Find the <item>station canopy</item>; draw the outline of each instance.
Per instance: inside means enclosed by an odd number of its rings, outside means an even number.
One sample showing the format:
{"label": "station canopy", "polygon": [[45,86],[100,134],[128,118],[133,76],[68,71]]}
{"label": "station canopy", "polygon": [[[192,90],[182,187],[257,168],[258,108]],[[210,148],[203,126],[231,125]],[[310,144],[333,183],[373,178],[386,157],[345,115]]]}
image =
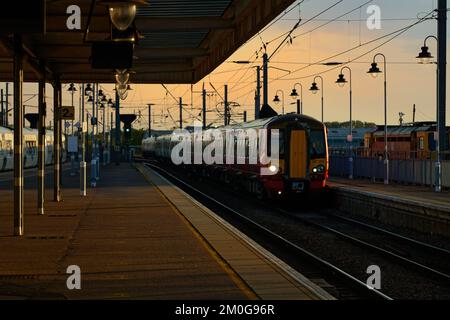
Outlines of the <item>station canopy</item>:
{"label": "station canopy", "polygon": [[[130,83],[196,83],[211,72],[233,54],[238,48],[255,35],[277,16],[292,4],[295,0],[150,0],[143,6],[139,6],[135,22],[138,37],[134,47]],[[46,0],[46,34],[23,34],[24,58],[24,81],[35,81],[39,79],[43,61],[49,82],[58,75],[62,82],[92,82],[111,83],[115,82],[113,69],[92,69],[92,43],[111,38],[112,29],[107,6],[101,4],[94,0]],[[0,81],[13,81],[13,46],[12,35],[1,35],[0,40]],[[81,8],[81,30],[68,30],[67,25],[68,14],[66,9],[74,3]],[[92,11],[90,22],[88,17]]]}

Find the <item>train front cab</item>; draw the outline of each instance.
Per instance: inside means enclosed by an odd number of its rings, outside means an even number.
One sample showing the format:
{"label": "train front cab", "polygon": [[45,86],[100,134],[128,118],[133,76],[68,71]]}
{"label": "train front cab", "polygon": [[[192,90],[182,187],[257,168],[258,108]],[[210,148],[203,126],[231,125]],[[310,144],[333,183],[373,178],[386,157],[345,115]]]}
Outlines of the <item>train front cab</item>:
{"label": "train front cab", "polygon": [[282,179],[277,179],[274,177],[265,179],[265,186],[270,198],[289,197],[310,192],[320,191],[324,189],[328,175],[328,151],[325,128],[322,126],[314,126],[307,128],[300,126],[297,122],[283,127],[272,127],[280,130],[280,156],[279,171],[277,177],[282,177]]}

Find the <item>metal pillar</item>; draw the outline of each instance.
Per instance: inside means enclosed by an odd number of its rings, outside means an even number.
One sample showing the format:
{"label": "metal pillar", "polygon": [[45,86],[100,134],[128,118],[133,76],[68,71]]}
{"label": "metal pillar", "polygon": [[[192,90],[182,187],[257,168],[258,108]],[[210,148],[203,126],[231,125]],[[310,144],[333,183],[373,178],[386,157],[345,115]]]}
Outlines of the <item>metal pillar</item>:
{"label": "metal pillar", "polygon": [[39,82],[38,96],[39,102],[38,101],[39,106],[38,137],[38,200],[37,198],[38,204],[37,206],[39,215],[44,215],[45,211],[44,209],[45,195],[45,156],[46,152],[45,147],[46,138],[45,140],[46,132],[45,128],[46,110],[46,98],[45,100],[46,93],[45,89],[46,83],[45,69],[41,68],[43,69],[42,77]]}
{"label": "metal pillar", "polygon": [[441,161],[444,160],[443,154],[444,150],[447,150],[446,119],[446,76],[447,54],[447,0],[438,0],[438,107],[437,116],[438,138],[438,161],[436,162],[435,171],[436,176],[435,187],[436,192],[440,192],[442,188],[441,184],[442,180]]}
{"label": "metal pillar", "polygon": [[229,123],[228,118],[229,118],[228,101],[228,85],[225,85],[224,90],[224,124],[226,127]]}
{"label": "metal pillar", "polygon": [[96,127],[98,127],[98,119],[96,115],[95,105],[96,101],[96,85],[94,82],[93,86],[92,95],[93,100],[92,105],[92,120],[93,118],[92,127],[92,149],[91,170],[91,187],[96,187],[97,181],[97,165],[96,160],[97,162],[96,153],[96,145],[97,141],[96,136]]}
{"label": "metal pillar", "polygon": [[96,137],[95,142],[96,140],[96,149],[95,147],[96,153],[96,172],[95,170],[96,175],[95,177],[97,181],[101,178],[99,174],[100,170],[100,141],[97,136],[98,136],[99,132],[99,85],[97,82],[96,86],[97,94],[97,102],[94,98],[94,104],[96,116],[96,124],[95,129]]}
{"label": "metal pillar", "polygon": [[151,123],[152,120],[151,115],[152,104],[148,104],[148,120],[149,124],[148,135],[149,139],[151,136],[151,132],[152,128]]}
{"label": "metal pillar", "polygon": [[9,125],[9,109],[8,111],[9,105],[9,84],[10,83],[6,82],[5,97],[5,106],[6,104],[5,110],[5,114],[4,123],[5,127],[8,127]]}
{"label": "metal pillar", "polygon": [[206,120],[206,96],[207,94],[205,89],[203,89],[202,92],[202,118],[203,122],[202,124],[203,130],[205,130],[207,125]]}
{"label": "metal pillar", "polygon": [[3,126],[4,126],[5,121],[4,120],[5,115],[4,100],[3,101],[4,92],[2,88],[0,91],[0,98],[1,114],[0,125]]}
{"label": "metal pillar", "polygon": [[15,104],[14,113],[14,236],[22,236],[24,233],[24,199],[23,154],[23,123],[24,115],[22,103],[23,77],[23,55],[22,36],[16,34],[14,37],[14,106]]}
{"label": "metal pillar", "polygon": [[110,116],[110,129],[109,133],[108,152],[109,152],[108,157],[108,163],[109,165],[112,161],[112,150],[113,140],[112,136],[113,130],[113,111],[111,111]]}
{"label": "metal pillar", "polygon": [[84,84],[83,84],[80,92],[81,102],[80,123],[81,131],[80,129],[81,139],[80,143],[81,145],[81,150],[80,173],[80,195],[84,197],[87,195],[86,180],[86,174],[87,176],[86,167],[87,167],[86,162],[86,151],[85,153],[86,145],[86,131],[87,126],[85,123],[85,113]]}
{"label": "metal pillar", "polygon": [[263,103],[264,105],[268,105],[268,58],[267,54],[264,54],[263,57]]}
{"label": "metal pillar", "polygon": [[257,66],[256,69],[257,76],[257,80],[256,82],[257,84],[255,102],[255,120],[259,119],[259,114],[261,106],[261,77],[260,72],[261,74],[261,70],[260,66]]}
{"label": "metal pillar", "polygon": [[102,118],[103,121],[102,126],[102,133],[103,139],[102,143],[103,147],[103,155],[102,153],[103,159],[103,166],[106,166],[107,162],[106,157],[106,119],[106,107],[104,104],[102,112],[103,113]]}
{"label": "metal pillar", "polygon": [[115,100],[116,101],[115,108],[116,119],[115,126],[115,159],[116,165],[120,165],[120,161],[121,143],[121,138],[120,111],[120,99],[118,91],[116,91],[116,95]]}
{"label": "metal pillar", "polygon": [[245,124],[247,121],[247,111],[244,111],[243,114],[243,120]]}
{"label": "metal pillar", "polygon": [[61,123],[60,119],[61,93],[61,84],[59,80],[60,79],[56,79],[54,85],[54,142],[54,155],[53,153],[54,159],[54,201],[59,202],[61,201],[61,146]]}
{"label": "metal pillar", "polygon": [[179,100],[179,117],[180,129],[183,129],[183,110],[182,97],[180,97]]}

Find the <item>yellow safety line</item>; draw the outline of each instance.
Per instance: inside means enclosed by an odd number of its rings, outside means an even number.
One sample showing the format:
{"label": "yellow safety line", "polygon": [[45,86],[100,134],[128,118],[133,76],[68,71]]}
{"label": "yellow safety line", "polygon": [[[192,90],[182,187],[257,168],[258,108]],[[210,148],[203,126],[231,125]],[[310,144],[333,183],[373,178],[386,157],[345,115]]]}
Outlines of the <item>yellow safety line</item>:
{"label": "yellow safety line", "polygon": [[229,264],[220,254],[217,250],[215,250],[205,237],[198,230],[183,214],[163,192],[159,188],[146,174],[143,170],[143,166],[141,165],[138,166],[134,165],[137,170],[142,174],[148,183],[155,187],[155,188],[160,195],[168,204],[173,210],[184,222],[188,228],[201,243],[206,250],[209,254],[219,265],[231,279],[242,292],[251,300],[257,300],[261,299],[256,293],[246,282]]}

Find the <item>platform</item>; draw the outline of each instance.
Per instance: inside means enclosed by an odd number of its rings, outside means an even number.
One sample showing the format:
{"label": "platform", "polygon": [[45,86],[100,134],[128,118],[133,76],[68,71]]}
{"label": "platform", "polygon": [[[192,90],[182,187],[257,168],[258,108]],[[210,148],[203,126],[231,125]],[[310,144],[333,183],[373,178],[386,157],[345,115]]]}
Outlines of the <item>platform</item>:
{"label": "platform", "polygon": [[353,180],[338,178],[331,178],[328,184],[332,192],[336,207],[355,215],[360,215],[375,219],[381,222],[407,228],[426,233],[446,236],[450,236],[450,191],[444,191],[440,193],[435,193],[433,188],[420,186],[395,184],[385,185],[381,183],[375,183],[365,180]]}
{"label": "platform", "polygon": [[[2,208],[0,215],[0,298],[11,299],[181,299],[297,299],[307,300],[332,299],[325,292],[241,235],[233,230],[224,222],[214,218],[212,213],[152,172],[146,172],[142,167],[138,170],[130,164],[101,168],[101,178],[96,189],[88,189],[88,197],[80,198],[78,187],[78,177],[69,177],[67,170],[63,174],[63,200],[60,204],[51,201],[51,171],[47,177],[46,216],[36,215],[36,178],[32,173],[25,179],[26,192],[25,237],[12,237],[12,192],[7,174],[2,175],[0,199]],[[81,290],[69,290],[66,285],[67,278],[66,269],[73,264],[81,268]]]}

